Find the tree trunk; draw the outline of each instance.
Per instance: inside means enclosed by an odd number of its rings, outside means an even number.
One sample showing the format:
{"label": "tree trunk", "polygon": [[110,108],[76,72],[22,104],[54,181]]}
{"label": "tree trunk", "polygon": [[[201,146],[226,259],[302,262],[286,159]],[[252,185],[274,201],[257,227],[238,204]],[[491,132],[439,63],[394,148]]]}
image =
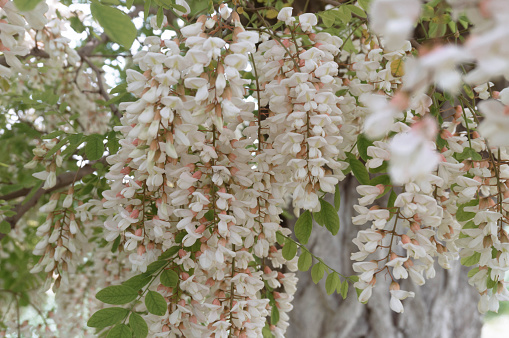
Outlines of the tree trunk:
{"label": "tree trunk", "polygon": [[[418,287],[409,280],[404,280],[401,284],[402,289],[415,292],[415,298],[410,298],[403,301],[405,310],[403,314],[394,313],[389,307],[389,293],[388,289],[390,277],[385,280],[384,275],[380,275],[372,296],[366,305],[360,304],[357,300],[355,289],[350,286],[348,297],[344,301],[338,293],[328,296],[325,291],[325,277],[317,286],[312,282],[310,272],[299,272],[298,290],[293,303],[295,307],[290,314],[290,326],[287,332],[287,337],[296,338],[368,337],[393,338],[408,337],[417,338],[421,337],[432,338],[477,338],[481,336],[481,317],[477,310],[478,293],[467,282],[467,269],[460,267],[459,262],[455,262],[450,270],[445,270],[437,265],[435,278],[427,280],[424,286]],[[350,254],[358,249],[352,242],[360,227],[352,224],[351,219],[354,212],[353,206],[357,201],[358,196],[356,192],[354,179],[348,179],[342,184],[340,217],[341,227],[337,236],[333,236],[324,228],[314,225],[312,235],[307,246],[313,254],[321,258],[332,267],[345,275],[354,275]]]}

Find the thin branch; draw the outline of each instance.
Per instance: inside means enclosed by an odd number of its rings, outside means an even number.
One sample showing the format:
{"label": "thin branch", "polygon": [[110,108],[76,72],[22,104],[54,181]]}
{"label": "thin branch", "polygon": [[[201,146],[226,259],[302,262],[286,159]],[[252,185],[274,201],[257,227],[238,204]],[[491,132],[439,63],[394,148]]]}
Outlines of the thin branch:
{"label": "thin branch", "polygon": [[47,322],[44,314],[43,313],[33,302],[29,301],[29,303],[36,311],[42,319],[46,327],[48,327],[49,326]]}
{"label": "thin branch", "polygon": [[17,296],[17,294],[15,294],[16,305],[17,319],[17,329],[18,337],[21,337],[21,328],[20,311],[20,307],[19,300]]}
{"label": "thin branch", "polygon": [[[29,53],[24,56],[18,56],[18,58],[23,58],[33,57],[44,58],[48,58],[50,57],[48,53],[36,47],[35,47],[31,49]],[[3,57],[0,57],[0,65],[4,66],[9,68],[10,66],[7,62],[5,56],[1,56]]]}
{"label": "thin branch", "polygon": [[[99,94],[106,100],[104,101],[109,101],[110,99],[109,95],[106,90],[103,83],[102,75],[103,71],[92,62],[85,54],[81,55],[82,60],[86,62],[89,65],[96,75],[97,79],[97,83],[99,88]],[[115,104],[111,103],[110,102],[109,106],[113,113],[120,119],[122,115]]]}
{"label": "thin branch", "polygon": [[33,189],[31,188],[23,188],[16,191],[11,192],[4,195],[0,196],[0,200],[8,201],[19,197],[25,196]]}
{"label": "thin branch", "polygon": [[[46,194],[68,186],[74,182],[92,173],[96,170],[93,166],[97,163],[106,163],[106,156],[96,161],[90,163],[81,168],[76,172],[67,172],[57,176],[57,181],[55,186],[47,190],[42,188],[42,187],[37,190],[34,195],[29,198],[25,198],[22,202],[18,203],[13,209],[16,213],[15,215],[5,219],[10,225],[11,229],[14,229],[17,223],[23,216],[27,212],[34,206],[35,206],[41,197]],[[0,240],[6,235],[4,234],[0,234]]]}

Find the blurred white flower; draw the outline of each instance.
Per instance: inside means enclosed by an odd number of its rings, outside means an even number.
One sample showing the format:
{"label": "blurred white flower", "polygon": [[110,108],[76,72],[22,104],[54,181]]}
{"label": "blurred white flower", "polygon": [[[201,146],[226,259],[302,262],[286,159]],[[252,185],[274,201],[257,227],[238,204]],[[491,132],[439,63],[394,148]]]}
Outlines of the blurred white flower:
{"label": "blurred white flower", "polygon": [[489,146],[497,147],[504,146],[509,146],[509,109],[497,100],[487,100],[481,102],[478,104],[479,110],[486,116],[479,126],[478,130],[481,136],[485,137],[488,140]]}

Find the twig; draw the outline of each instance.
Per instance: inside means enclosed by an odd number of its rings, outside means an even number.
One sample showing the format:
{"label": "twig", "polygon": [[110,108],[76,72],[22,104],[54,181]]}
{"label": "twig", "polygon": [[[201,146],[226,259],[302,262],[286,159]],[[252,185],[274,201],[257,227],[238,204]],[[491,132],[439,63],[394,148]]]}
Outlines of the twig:
{"label": "twig", "polygon": [[[39,200],[43,195],[65,187],[71,184],[76,180],[78,180],[92,173],[96,170],[93,166],[97,163],[105,163],[106,159],[105,156],[97,161],[92,162],[79,169],[79,172],[67,172],[57,176],[57,181],[55,186],[47,190],[42,188],[42,187],[37,190],[33,196],[17,204],[13,209],[16,213],[15,215],[5,219],[10,225],[10,229],[14,229],[17,223],[27,211],[29,211]],[[0,240],[6,235],[4,234],[0,234]],[[21,191],[10,193],[12,194],[16,193],[20,194]],[[24,192],[26,190],[20,189]],[[24,196],[21,195],[17,197]]]}
{"label": "twig", "polygon": [[[102,75],[103,71],[98,67],[85,55],[81,55],[82,60],[86,62],[94,72],[96,74],[98,87],[99,87],[99,94],[106,100],[104,101],[109,101],[110,99],[109,95],[106,90],[103,83]],[[115,104],[111,103],[110,102],[109,106],[113,113],[120,119],[122,115]]]}

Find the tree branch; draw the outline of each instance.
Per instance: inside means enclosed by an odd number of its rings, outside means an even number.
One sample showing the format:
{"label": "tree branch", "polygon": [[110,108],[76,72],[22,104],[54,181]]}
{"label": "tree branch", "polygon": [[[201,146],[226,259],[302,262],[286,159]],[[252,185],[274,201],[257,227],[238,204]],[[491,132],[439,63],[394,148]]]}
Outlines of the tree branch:
{"label": "tree branch", "polygon": [[[88,57],[89,56],[81,55],[82,60],[86,62],[94,72],[96,74],[99,93],[105,100],[105,101],[109,101],[110,99],[109,95],[106,90],[103,83],[102,74],[102,70],[93,63]],[[115,104],[111,103],[109,106],[113,113],[120,119],[122,115]]]}
{"label": "tree branch", "polygon": [[[25,213],[35,206],[41,197],[46,194],[63,188],[84,177],[92,173],[96,170],[93,166],[97,163],[101,163],[106,164],[106,157],[102,157],[101,159],[92,162],[79,169],[77,172],[67,172],[57,176],[57,181],[55,186],[47,190],[42,188],[42,187],[37,190],[34,195],[27,199],[26,198],[15,206],[13,210],[17,213],[13,216],[5,219],[10,225],[11,229],[14,229],[18,221],[22,218]],[[28,190],[25,195],[32,189],[25,189],[25,188],[9,194],[12,195],[18,194],[17,198],[24,195],[20,194]],[[4,234],[0,234],[0,240],[6,235]],[[1,197],[4,198],[6,195]]]}
{"label": "tree branch", "polygon": [[[23,56],[18,56],[18,58],[23,58],[32,57],[32,56],[40,58],[49,58],[49,54],[43,50],[40,49],[36,47],[35,47],[31,49],[29,53]],[[3,57],[0,57],[0,65],[4,66],[9,68],[10,66],[7,62],[5,56],[1,56]]]}
{"label": "tree branch", "polygon": [[0,196],[0,200],[3,200],[8,201],[19,197],[26,196],[31,190],[31,188],[23,188],[16,191],[11,192],[4,195]]}

